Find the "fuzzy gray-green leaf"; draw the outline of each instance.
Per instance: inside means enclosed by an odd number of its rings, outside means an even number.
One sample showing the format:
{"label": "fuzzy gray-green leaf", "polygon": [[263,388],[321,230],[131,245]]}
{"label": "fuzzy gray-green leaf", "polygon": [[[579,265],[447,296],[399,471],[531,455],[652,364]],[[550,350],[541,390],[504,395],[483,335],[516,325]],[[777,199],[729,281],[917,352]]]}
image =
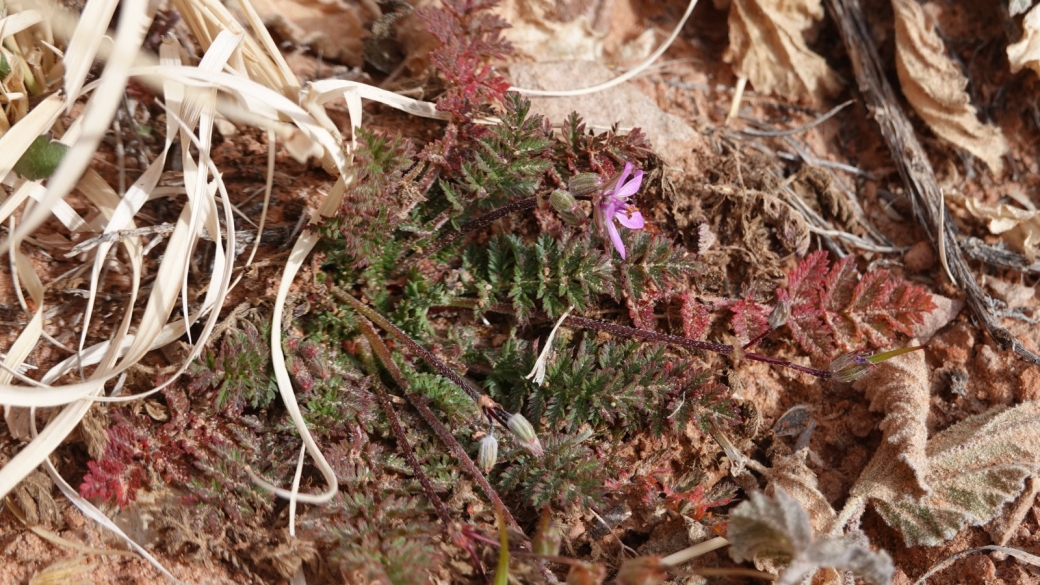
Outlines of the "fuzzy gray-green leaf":
{"label": "fuzzy gray-green leaf", "polygon": [[965,420],[934,436],[927,444],[929,467],[927,482],[933,490],[931,495],[918,499],[901,494],[897,491],[883,490],[865,494],[874,499],[875,508],[889,524],[900,529],[908,546],[941,544],[955,535],[964,527],[984,524],[996,516],[1003,506],[1021,493],[1026,479],[1040,471],[1040,403],[1030,402],[1010,409],[997,409]]}
{"label": "fuzzy gray-green leaf", "polygon": [[771,559],[788,565],[776,581],[777,585],[794,585],[821,567],[830,567],[849,570],[871,583],[881,585],[890,583],[894,571],[891,559],[885,552],[872,552],[864,535],[858,531],[836,537],[825,535],[814,537],[809,516],[799,503],[780,488],[776,488],[774,499],[757,492],[751,494],[750,499],[737,507],[731,515],[727,537],[731,543],[730,555],[736,561]]}
{"label": "fuzzy gray-green leaf", "polygon": [[32,181],[49,178],[63,159],[68,147],[60,142],[52,142],[48,136],[42,135],[36,138],[14,166],[13,170],[21,176]]}

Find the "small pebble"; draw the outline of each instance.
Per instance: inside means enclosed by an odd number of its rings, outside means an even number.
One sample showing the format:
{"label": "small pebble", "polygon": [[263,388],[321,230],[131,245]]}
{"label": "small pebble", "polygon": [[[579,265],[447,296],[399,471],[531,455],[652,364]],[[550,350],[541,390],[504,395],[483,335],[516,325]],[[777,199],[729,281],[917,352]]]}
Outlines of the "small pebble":
{"label": "small pebble", "polygon": [[931,269],[936,264],[936,254],[931,244],[925,241],[919,241],[908,250],[904,254],[903,260],[906,268],[914,272],[923,272]]}

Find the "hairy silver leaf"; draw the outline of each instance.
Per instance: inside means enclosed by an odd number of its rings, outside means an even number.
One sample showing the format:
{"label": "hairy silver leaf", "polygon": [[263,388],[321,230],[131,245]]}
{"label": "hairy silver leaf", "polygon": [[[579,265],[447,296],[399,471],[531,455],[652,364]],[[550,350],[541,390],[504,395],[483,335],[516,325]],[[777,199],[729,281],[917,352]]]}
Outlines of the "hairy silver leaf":
{"label": "hairy silver leaf", "polygon": [[850,570],[868,582],[883,585],[890,583],[894,569],[890,557],[884,552],[872,552],[865,536],[857,531],[840,536],[814,535],[809,516],[797,501],[780,488],[776,488],[773,498],[759,492],[752,493],[749,500],[736,507],[731,515],[727,537],[731,543],[730,554],[736,562],[764,558],[770,558],[787,566],[776,581],[777,585],[792,585],[800,583],[805,576],[822,567]]}

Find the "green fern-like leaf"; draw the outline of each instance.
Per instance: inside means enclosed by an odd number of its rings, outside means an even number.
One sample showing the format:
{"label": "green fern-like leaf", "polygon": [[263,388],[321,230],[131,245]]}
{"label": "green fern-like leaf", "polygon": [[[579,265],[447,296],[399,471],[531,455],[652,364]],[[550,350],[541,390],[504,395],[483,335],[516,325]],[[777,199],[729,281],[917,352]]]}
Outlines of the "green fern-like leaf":
{"label": "green fern-like leaf", "polygon": [[498,478],[500,487],[505,491],[517,491],[531,507],[536,509],[550,503],[562,508],[577,504],[585,506],[597,506],[604,494],[604,478],[609,476],[603,464],[587,444],[592,435],[590,430],[573,435],[557,435],[543,439],[544,456],[536,458],[525,454],[517,456]]}
{"label": "green fern-like leaf", "polygon": [[640,231],[623,230],[622,235],[625,241],[628,252],[626,261],[616,257],[613,262],[620,276],[615,279],[612,294],[618,300],[624,299],[633,303],[640,301],[649,290],[662,291],[669,289],[669,281],[675,281],[697,270],[698,265],[684,248],[675,245],[665,238]]}
{"label": "green fern-like leaf", "polygon": [[558,242],[543,233],[532,245],[513,235],[496,236],[484,247],[470,247],[465,254],[463,271],[475,276],[467,288],[485,303],[506,303],[511,305],[521,323],[526,322],[533,311],[540,309],[546,312],[550,318],[556,318],[572,305],[579,312],[590,306],[595,300],[594,296],[607,290],[611,281],[610,264],[604,254],[592,248],[589,239],[583,236],[567,241]]}

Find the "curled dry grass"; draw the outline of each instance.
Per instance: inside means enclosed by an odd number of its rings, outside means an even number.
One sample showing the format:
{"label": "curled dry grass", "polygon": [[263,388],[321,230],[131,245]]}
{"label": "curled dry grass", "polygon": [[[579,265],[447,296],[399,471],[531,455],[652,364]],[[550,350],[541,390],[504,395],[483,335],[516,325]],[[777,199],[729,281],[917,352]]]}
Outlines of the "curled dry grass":
{"label": "curled dry grass", "polygon": [[[300,86],[247,0],[239,2],[251,30],[247,33],[224,6],[214,0],[172,0],[205,54],[197,65],[182,64],[176,40],[164,40],[157,56],[142,49],[151,16],[147,0],[89,0],[79,16],[54,3],[12,7],[0,23],[5,58],[13,68],[4,82],[3,114],[0,118],[0,173],[10,194],[0,204],[0,221],[8,227],[0,252],[10,257],[13,285],[27,319],[0,367],[0,401],[13,434],[17,418],[29,421],[28,442],[0,471],[0,500],[42,463],[66,496],[91,517],[119,534],[118,528],[62,479],[47,458],[79,423],[93,403],[139,400],[168,386],[197,357],[213,331],[236,269],[234,212],[210,150],[214,124],[222,117],[267,131],[269,149],[279,142],[299,161],[315,155],[338,174],[337,182],[316,213],[325,215],[338,209],[346,186],[352,181],[353,140],[344,138],[325,113],[327,103],[342,98],[347,104],[352,130],[362,126],[362,100],[377,101],[418,116],[444,118],[430,103],[415,101],[365,84],[331,79]],[[82,270],[89,270],[89,295],[81,324],[84,330],[72,355],[37,377],[23,374],[25,361],[41,343],[50,343],[48,313],[56,304],[27,253],[38,244],[32,235],[53,216],[68,236],[98,238]],[[90,166],[103,137],[109,131],[130,79],[150,85],[167,113],[164,148],[123,194]],[[146,263],[143,237],[125,232],[149,226],[139,211],[154,194],[169,156],[179,151],[184,172],[184,188],[170,198],[179,206],[179,216],[160,262]],[[281,396],[299,432],[306,450],[328,482],[324,493],[304,495],[256,480],[263,487],[294,502],[322,503],[337,494],[337,479],[307,429],[294,396],[281,349],[281,327],[272,327],[271,349]],[[201,325],[188,356],[166,383],[132,396],[106,395],[106,385],[120,387],[123,375],[149,352],[181,338]],[[99,342],[86,338],[101,288],[103,268],[110,262],[122,262],[131,280],[110,339]],[[11,169],[37,136],[53,132],[69,148],[62,162],[46,182],[18,177]],[[297,239],[284,269],[274,309],[275,323],[281,322],[289,286],[318,237],[307,229]],[[189,283],[190,254],[203,234],[217,234],[215,259],[206,277]],[[34,428],[34,408],[61,407],[43,429]],[[76,189],[94,209],[81,215],[65,200]],[[271,191],[274,156],[269,157],[262,223]],[[118,5],[121,13],[113,38],[97,34],[108,27]],[[96,59],[104,65],[97,81],[85,82]],[[65,128],[62,113],[79,112]],[[158,566],[146,551],[131,543],[136,550]],[[259,237],[245,263],[254,256]]]}

